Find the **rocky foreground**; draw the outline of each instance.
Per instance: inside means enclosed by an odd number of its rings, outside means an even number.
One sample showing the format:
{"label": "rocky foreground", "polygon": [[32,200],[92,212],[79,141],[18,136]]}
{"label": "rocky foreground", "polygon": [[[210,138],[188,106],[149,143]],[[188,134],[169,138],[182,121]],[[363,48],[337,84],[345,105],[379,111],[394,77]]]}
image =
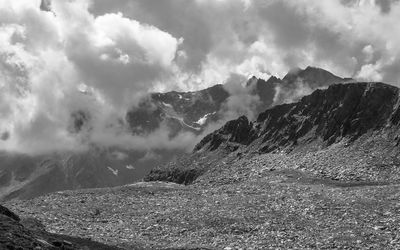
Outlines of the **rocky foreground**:
{"label": "rocky foreground", "polygon": [[63,249],[67,250],[78,249],[112,249],[118,250],[119,248],[95,242],[88,238],[73,237],[65,235],[60,235],[47,232],[43,224],[38,220],[32,217],[26,218],[21,218],[10,210],[0,205],[0,249]]}
{"label": "rocky foreground", "polygon": [[[106,244],[128,249],[263,249],[288,248],[303,249],[307,248],[400,249],[400,185],[396,183],[341,181],[320,178],[304,170],[288,169],[284,165],[270,164],[272,157],[275,162],[283,162],[279,155],[264,155],[254,159],[245,166],[241,164],[233,164],[219,170],[220,178],[214,178],[211,184],[198,183],[188,186],[155,182],[151,183],[139,183],[134,185],[116,188],[61,192],[27,201],[15,201],[5,204],[24,217],[34,217],[42,221],[49,232],[89,238]],[[231,175],[232,166],[237,174]]]}

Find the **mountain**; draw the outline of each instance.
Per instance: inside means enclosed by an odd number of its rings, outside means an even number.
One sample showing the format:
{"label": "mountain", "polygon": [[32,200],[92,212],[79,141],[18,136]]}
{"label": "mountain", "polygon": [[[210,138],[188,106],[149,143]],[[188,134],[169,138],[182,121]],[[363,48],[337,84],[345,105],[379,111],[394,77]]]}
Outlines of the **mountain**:
{"label": "mountain", "polygon": [[317,90],[310,95],[302,98],[298,103],[280,105],[261,113],[253,124],[244,117],[228,122],[224,127],[203,139],[196,147],[195,152],[205,149],[216,150],[221,144],[231,142],[246,145],[252,144],[258,148],[258,152],[265,153],[276,151],[291,151],[298,147],[306,145],[319,140],[324,147],[340,141],[344,138],[354,141],[367,132],[398,125],[400,110],[398,106],[399,100],[399,93],[398,88],[380,83],[358,83],[354,84],[339,84],[330,86],[327,90]]}
{"label": "mountain", "polygon": [[[160,124],[164,122],[173,130],[172,135],[184,130],[199,133],[208,125],[213,122],[219,121],[224,117],[223,110],[225,102],[235,94],[229,93],[229,89],[223,85],[215,85],[215,86],[196,92],[181,92],[155,93],[144,99],[138,106],[131,109],[127,114],[126,120],[128,121],[133,133],[149,133],[160,127]],[[253,76],[248,81],[245,85],[244,89],[249,96],[256,96],[260,99],[254,110],[257,114],[278,103],[281,94],[287,94],[300,91],[306,88],[309,92],[319,88],[327,87],[332,84],[350,81],[350,78],[341,78],[325,70],[314,67],[307,67],[305,70],[299,69],[292,70],[282,79],[272,76],[267,80],[259,79]],[[292,100],[306,95],[303,93],[295,97],[291,96]]]}
{"label": "mountain", "polygon": [[134,134],[150,133],[159,128],[163,121],[171,128],[173,135],[182,130],[190,131],[198,133],[207,125],[211,122],[216,122],[219,118],[218,110],[219,112],[222,106],[229,96],[229,93],[224,89],[223,85],[215,85],[215,86],[196,92],[181,92],[153,93],[142,101],[139,106],[134,108],[127,113],[126,119],[131,129]]}
{"label": "mountain", "polygon": [[[94,188],[118,186],[134,182],[143,178],[150,170],[173,160],[185,153],[185,149],[160,149],[153,152],[129,150],[117,147],[107,148],[93,144],[87,152],[58,152],[34,156],[5,152],[0,152],[0,200],[18,199],[27,199],[51,192],[69,189]],[[145,137],[160,129],[167,130],[171,139],[175,138],[184,131],[200,138],[207,131],[226,122],[230,100],[235,98],[236,93],[230,92],[229,88],[223,85],[216,85],[203,90],[191,92],[182,92],[152,93],[141,100],[138,105],[127,111],[125,116],[121,121],[133,135],[137,135]],[[299,98],[308,92],[298,93],[299,88],[305,88],[309,91],[314,88],[327,86],[336,81],[341,82],[346,80],[321,69],[309,67],[281,80],[273,76],[266,81],[252,76],[240,92],[240,98],[244,95],[258,101],[256,106],[248,107],[257,114],[280,102],[284,93],[292,99]],[[78,134],[85,130],[88,125],[91,115],[83,111],[71,114],[70,132]],[[296,93],[295,98],[291,93]],[[237,113],[237,117],[242,114]],[[302,85],[297,84],[301,81]]]}
{"label": "mountain", "polygon": [[204,138],[195,148],[193,152],[152,170],[144,181],[118,187],[64,191],[49,194],[29,200],[8,200],[4,205],[24,218],[32,216],[53,233],[88,237],[99,242],[126,249],[135,249],[138,245],[145,249],[375,249],[399,249],[400,197],[400,89],[383,83],[360,83],[334,84],[327,88],[317,90],[293,103],[277,105],[262,112],[257,118],[250,120],[244,116],[229,122]]}
{"label": "mountain", "polygon": [[12,154],[4,152],[0,154],[1,163],[0,180],[0,198],[5,199],[12,199],[14,198],[27,199],[38,196],[42,194],[61,190],[74,189],[103,187],[121,185],[132,182],[138,174],[144,175],[148,170],[134,168],[131,163],[139,157],[137,153],[114,149],[93,148],[86,152],[78,153],[64,152],[45,155],[33,156],[18,154]]}
{"label": "mountain", "polygon": [[250,121],[244,116],[226,123],[223,127],[208,135],[195,147],[193,154],[163,167],[154,169],[145,179],[149,181],[160,180],[174,181],[180,183],[190,183],[204,175],[209,176],[221,166],[221,162],[243,158],[251,159],[255,155],[271,155],[283,154],[285,159],[285,167],[296,169],[303,168],[325,178],[337,180],[382,181],[400,181],[400,156],[398,152],[400,133],[400,105],[399,88],[381,83],[348,83],[333,85],[324,90],[316,90],[311,95],[303,97],[299,102],[279,105],[271,108],[260,114],[254,121]]}
{"label": "mountain", "polygon": [[355,81],[350,78],[342,78],[335,75],[323,69],[309,66],[304,70],[297,68],[290,70],[282,79],[278,79],[277,82],[279,83],[276,87],[276,93],[274,97],[274,104],[277,105],[279,104],[297,102],[301,98],[306,95],[311,94],[315,90],[319,88],[326,88],[326,87],[336,83],[342,83]]}
{"label": "mountain", "polygon": [[312,88],[317,88],[332,85],[330,84],[346,81],[351,81],[351,78],[342,78],[335,75],[330,72],[323,69],[310,66],[303,70],[298,68],[293,69],[286,74],[282,80],[282,82],[289,84],[293,84],[297,81],[302,81],[308,84]]}

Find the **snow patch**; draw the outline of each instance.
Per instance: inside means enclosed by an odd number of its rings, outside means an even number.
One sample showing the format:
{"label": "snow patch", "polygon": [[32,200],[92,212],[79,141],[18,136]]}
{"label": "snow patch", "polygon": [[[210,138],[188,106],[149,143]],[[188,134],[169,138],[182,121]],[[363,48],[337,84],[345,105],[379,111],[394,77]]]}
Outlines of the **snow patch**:
{"label": "snow patch", "polygon": [[202,128],[194,127],[186,123],[183,118],[175,116],[168,114],[166,114],[166,117],[169,118],[178,120],[181,124],[183,126],[184,126],[188,127],[197,131],[200,131],[201,129]]}
{"label": "snow patch", "polygon": [[162,103],[163,105],[170,108],[172,108],[174,107],[170,104],[163,102]]}
{"label": "snow patch", "polygon": [[216,114],[216,112],[212,112],[214,113],[209,113],[204,116],[201,118],[196,122],[195,123],[200,125],[202,126],[206,123],[209,116]]}
{"label": "snow patch", "polygon": [[118,176],[119,171],[114,169],[110,167],[107,167],[109,171],[110,170],[112,173],[113,174],[116,176]]}
{"label": "snow patch", "polygon": [[129,170],[134,170],[135,168],[135,167],[131,165],[127,165],[126,168]]}

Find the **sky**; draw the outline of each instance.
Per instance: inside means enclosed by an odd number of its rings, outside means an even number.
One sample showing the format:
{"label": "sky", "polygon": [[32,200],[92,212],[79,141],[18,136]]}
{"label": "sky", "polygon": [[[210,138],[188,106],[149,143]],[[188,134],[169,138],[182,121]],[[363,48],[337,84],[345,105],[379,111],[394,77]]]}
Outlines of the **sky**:
{"label": "sky", "polygon": [[[339,76],[371,81],[382,81],[399,86],[400,76],[400,28],[400,1],[394,0],[150,0],[0,0],[0,150],[34,153],[41,153],[53,150],[78,150],[87,146],[87,141],[108,145],[121,144],[134,148],[147,147],[186,147],[185,142],[194,140],[190,134],[183,134],[171,141],[165,132],[159,131],[150,138],[127,137],[124,129],[117,121],[148,92],[177,90],[182,91],[197,90],[217,84],[229,82],[233,76],[246,79],[253,75],[266,79],[272,75],[283,77],[291,68],[298,67],[304,68],[309,65],[326,69]],[[71,114],[80,110],[88,110],[93,125],[89,134],[78,136],[71,134],[70,127]],[[165,139],[160,145],[159,137]]]}

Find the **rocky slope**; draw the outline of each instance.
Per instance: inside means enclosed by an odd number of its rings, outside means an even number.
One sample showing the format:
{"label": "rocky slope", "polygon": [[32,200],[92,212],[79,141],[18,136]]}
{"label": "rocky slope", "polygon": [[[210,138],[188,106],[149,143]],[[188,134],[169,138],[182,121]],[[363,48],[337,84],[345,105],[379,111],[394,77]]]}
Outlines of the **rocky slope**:
{"label": "rocky slope", "polygon": [[237,159],[217,168],[212,173],[201,176],[207,179],[188,186],[165,183],[144,183],[109,189],[80,190],[55,193],[25,201],[15,200],[6,204],[24,217],[34,217],[42,221],[48,231],[88,238],[125,249],[132,249],[136,246],[142,246],[139,249],[270,249],[398,249],[400,245],[400,232],[398,226],[400,222],[399,185],[386,183],[349,181],[335,181],[318,177],[304,170],[288,169],[285,165],[285,156],[265,154],[252,159]]}
{"label": "rocky slope", "polygon": [[[399,134],[399,88],[381,83],[351,83],[333,85],[325,90],[318,90],[296,103],[280,105],[267,110],[259,115],[255,121],[249,121],[245,116],[229,122],[221,128],[205,137],[195,148],[194,153],[164,167],[155,169],[147,176],[145,180],[167,180],[182,183],[181,179],[176,177],[197,171],[195,177],[183,183],[189,183],[207,171],[213,172],[213,168],[220,166],[224,158],[271,153],[275,154],[280,153],[287,155],[288,165],[297,168],[303,164],[309,171],[314,170],[325,174],[328,178],[375,180],[400,180],[400,172],[397,165],[400,161],[397,149]],[[340,172],[353,172],[350,176]],[[382,155],[376,159],[376,152]],[[347,166],[342,165],[347,161],[343,159],[348,159]],[[192,166],[201,166],[196,168]]]}
{"label": "rocky slope", "polygon": [[113,249],[118,250],[119,248],[95,242],[89,239],[53,234],[46,232],[44,225],[40,223],[37,219],[31,218],[24,218],[22,219],[8,209],[0,205],[0,248],[3,249],[62,249],[66,250],[73,249],[91,249],[95,250],[106,249]]}
{"label": "rocky slope", "polygon": [[237,120],[228,122],[224,127],[203,139],[196,147],[195,152],[206,148],[212,151],[219,147],[223,142],[232,142],[247,145],[251,143],[257,144],[258,150],[263,153],[284,150],[290,150],[319,139],[328,146],[344,138],[348,138],[352,141],[369,131],[398,125],[399,115],[399,89],[393,86],[377,83],[356,83],[352,84],[339,84],[331,86],[326,90],[318,90],[296,103],[280,105],[270,109],[260,114],[254,123],[248,121],[246,117],[242,117]]}

